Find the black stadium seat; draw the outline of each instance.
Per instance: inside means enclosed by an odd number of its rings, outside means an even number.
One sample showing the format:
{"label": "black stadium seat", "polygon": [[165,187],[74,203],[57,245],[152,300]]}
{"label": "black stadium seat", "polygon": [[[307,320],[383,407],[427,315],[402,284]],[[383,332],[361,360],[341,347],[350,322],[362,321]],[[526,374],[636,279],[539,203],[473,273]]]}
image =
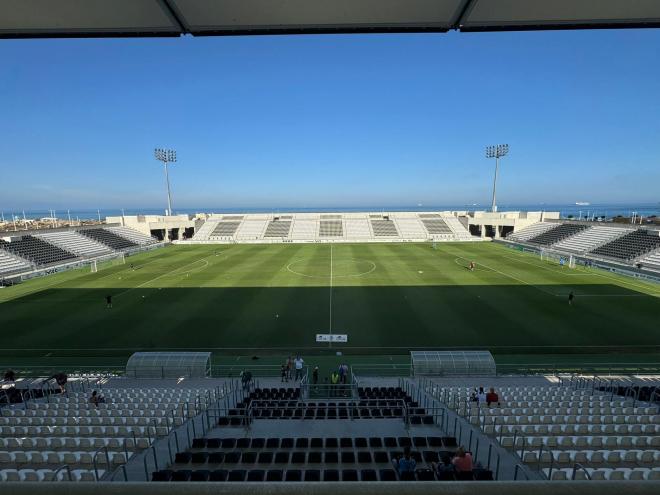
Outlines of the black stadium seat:
{"label": "black stadium seat", "polygon": [[245,481],[246,474],[246,470],[232,470],[231,472],[230,470],[228,477],[227,476],[227,481],[232,482],[241,482]]}
{"label": "black stadium seat", "polygon": [[372,469],[365,469],[361,471],[361,480],[364,481],[377,481],[378,479],[376,471]]}
{"label": "black stadium seat", "polygon": [[266,475],[266,481],[272,482],[276,482],[284,480],[283,479],[283,471],[281,470],[269,470]]}
{"label": "black stadium seat", "polygon": [[358,474],[357,470],[351,469],[346,469],[342,471],[342,481],[358,481]]}
{"label": "black stadium seat", "polygon": [[190,470],[178,470],[173,473],[172,477],[172,481],[185,482],[190,481],[192,473],[192,471]]}
{"label": "black stadium seat", "polygon": [[194,472],[193,470],[190,481],[200,481],[204,482],[209,481],[210,475],[210,471],[208,470],[195,470]]}
{"label": "black stadium seat", "polygon": [[228,476],[228,471],[223,469],[219,469],[211,472],[209,477],[209,481],[226,481]]}
{"label": "black stadium seat", "polygon": [[302,481],[302,472],[299,470],[296,469],[292,470],[287,470],[286,473],[285,477],[285,481],[290,482],[297,482]]}
{"label": "black stadium seat", "polygon": [[339,471],[334,469],[328,469],[323,471],[323,481],[327,481],[325,482],[332,481],[339,481]]}
{"label": "black stadium seat", "polygon": [[306,470],[305,471],[304,481],[309,482],[317,482],[321,480],[321,475],[320,470],[314,469],[308,470],[310,469]]}
{"label": "black stadium seat", "polygon": [[250,482],[259,482],[264,481],[265,473],[265,471],[261,470],[250,470],[247,475],[247,481]]}
{"label": "black stadium seat", "polygon": [[396,472],[392,469],[381,469],[379,473],[380,477],[380,481],[397,481],[397,479]]}

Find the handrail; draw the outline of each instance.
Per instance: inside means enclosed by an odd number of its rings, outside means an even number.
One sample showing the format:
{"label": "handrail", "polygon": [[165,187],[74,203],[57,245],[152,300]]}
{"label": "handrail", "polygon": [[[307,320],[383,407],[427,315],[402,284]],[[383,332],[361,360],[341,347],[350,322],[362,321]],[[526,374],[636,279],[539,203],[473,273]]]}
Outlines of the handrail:
{"label": "handrail", "polygon": [[123,472],[124,476],[124,481],[126,482],[128,481],[128,477],[126,468],[125,464],[123,464],[119,466],[119,469],[114,472],[111,476],[109,480],[110,481],[114,481],[114,479],[118,471],[120,470]]}
{"label": "handrail", "polygon": [[514,472],[514,481],[518,480],[517,479],[518,473],[519,471],[523,473],[525,476],[526,480],[528,480],[530,479],[523,467],[519,462],[518,464],[516,464]]}
{"label": "handrail", "polygon": [[572,473],[571,480],[575,480],[576,473],[578,469],[578,468],[584,471],[585,474],[588,480],[591,480],[591,476],[584,466],[583,466],[579,463],[575,463],[573,467]]}
{"label": "handrail", "polygon": [[68,481],[73,481],[72,478],[71,470],[68,464],[64,464],[57,468],[53,473],[52,477],[52,481],[58,481],[57,475],[58,475],[61,470],[66,469],[66,470],[68,474]]}
{"label": "handrail", "polygon": [[155,470],[158,471],[158,462],[156,453],[154,445],[151,445],[147,450],[144,455],[143,459],[145,474],[145,481],[149,481],[148,467],[147,463],[149,450],[151,450],[153,455],[154,461]]}
{"label": "handrail", "polygon": [[98,454],[102,452],[103,451],[105,451],[106,462],[107,464],[107,468],[109,471],[111,467],[108,449],[106,446],[104,446],[100,448],[94,453],[93,460],[93,464],[95,475],[96,481],[100,481],[98,473],[97,458]]}

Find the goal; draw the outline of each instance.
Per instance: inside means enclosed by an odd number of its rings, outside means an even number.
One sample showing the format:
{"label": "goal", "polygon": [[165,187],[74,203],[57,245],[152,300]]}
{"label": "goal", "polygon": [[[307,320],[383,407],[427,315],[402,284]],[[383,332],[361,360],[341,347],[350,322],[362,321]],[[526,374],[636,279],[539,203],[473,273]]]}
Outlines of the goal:
{"label": "goal", "polygon": [[575,260],[574,256],[559,252],[549,249],[543,249],[543,247],[540,251],[540,256],[542,260],[547,261],[552,263],[556,263],[562,266],[566,266],[569,268],[575,268]]}
{"label": "goal", "polygon": [[93,273],[109,268],[120,265],[125,264],[125,257],[124,253],[119,253],[118,255],[112,258],[108,259],[94,260],[90,263],[91,271]]}

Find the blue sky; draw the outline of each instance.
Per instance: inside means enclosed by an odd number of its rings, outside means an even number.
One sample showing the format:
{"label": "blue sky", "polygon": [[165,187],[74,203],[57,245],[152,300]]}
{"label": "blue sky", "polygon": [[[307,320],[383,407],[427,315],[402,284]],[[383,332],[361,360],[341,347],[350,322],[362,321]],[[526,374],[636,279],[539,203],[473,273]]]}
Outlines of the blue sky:
{"label": "blue sky", "polygon": [[512,149],[501,165],[499,203],[618,202],[660,202],[660,70],[660,30],[644,30],[461,34],[250,37],[82,40],[0,40],[0,145],[0,205],[1,209],[164,207],[164,174],[153,158],[154,146],[176,147],[180,161],[171,170],[174,207],[301,207],[487,203],[490,197],[493,163],[484,158],[484,145],[507,142]]}

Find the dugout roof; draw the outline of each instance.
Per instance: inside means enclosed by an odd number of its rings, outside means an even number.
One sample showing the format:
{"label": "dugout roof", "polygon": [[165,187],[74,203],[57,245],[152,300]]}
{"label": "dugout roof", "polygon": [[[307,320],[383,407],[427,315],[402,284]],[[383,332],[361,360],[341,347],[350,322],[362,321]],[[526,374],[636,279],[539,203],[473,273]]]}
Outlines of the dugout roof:
{"label": "dugout roof", "polygon": [[411,351],[411,363],[414,376],[425,375],[436,375],[443,376],[450,375],[454,376],[459,375],[492,375],[496,374],[496,365],[493,357],[491,353],[487,351]]}
{"label": "dugout roof", "polygon": [[307,33],[408,32],[484,31],[550,29],[660,27],[660,1],[656,0],[0,0],[0,38],[54,37],[160,36]]}
{"label": "dugout roof", "polygon": [[210,375],[211,357],[211,352],[136,352],[129,357],[126,366],[126,375],[135,378],[178,378],[182,377],[193,378],[205,377]]}

